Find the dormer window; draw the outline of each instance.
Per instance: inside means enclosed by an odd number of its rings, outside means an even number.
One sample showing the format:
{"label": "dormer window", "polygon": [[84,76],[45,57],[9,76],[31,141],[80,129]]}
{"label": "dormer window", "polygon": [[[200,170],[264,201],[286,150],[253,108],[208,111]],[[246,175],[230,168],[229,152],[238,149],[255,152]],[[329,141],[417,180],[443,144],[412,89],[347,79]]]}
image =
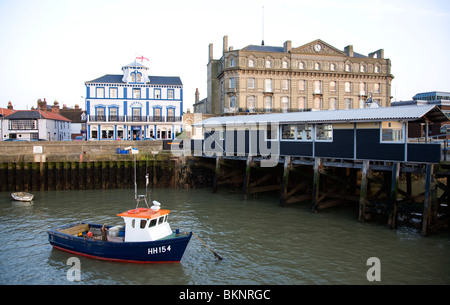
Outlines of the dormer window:
{"label": "dormer window", "polygon": [[131,73],[131,82],[135,83],[136,82],[140,83],[141,81],[142,83],[142,74],[139,72],[135,71]]}

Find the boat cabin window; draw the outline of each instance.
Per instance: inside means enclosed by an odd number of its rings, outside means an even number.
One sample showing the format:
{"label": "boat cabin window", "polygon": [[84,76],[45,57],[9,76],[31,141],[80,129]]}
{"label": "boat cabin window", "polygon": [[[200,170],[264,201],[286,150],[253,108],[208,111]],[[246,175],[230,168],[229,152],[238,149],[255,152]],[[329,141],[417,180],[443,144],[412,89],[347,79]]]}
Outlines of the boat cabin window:
{"label": "boat cabin window", "polygon": [[149,228],[150,227],[154,227],[156,225],[157,221],[157,219],[152,219],[150,222]]}
{"label": "boat cabin window", "polygon": [[142,219],[140,222],[140,228],[143,229],[146,227],[147,221],[148,220]]}
{"label": "boat cabin window", "polygon": [[164,221],[164,217],[160,217],[159,220],[158,225],[162,224]]}

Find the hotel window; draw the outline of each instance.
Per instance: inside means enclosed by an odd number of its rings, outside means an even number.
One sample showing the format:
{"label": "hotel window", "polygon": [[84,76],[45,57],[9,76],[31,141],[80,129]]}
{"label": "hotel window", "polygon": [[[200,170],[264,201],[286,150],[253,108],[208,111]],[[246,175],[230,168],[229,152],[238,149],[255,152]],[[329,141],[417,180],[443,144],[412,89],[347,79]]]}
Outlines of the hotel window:
{"label": "hotel window", "polygon": [[154,92],[154,96],[155,94],[154,98],[157,99],[161,99],[161,89],[155,89]]}
{"label": "hotel window", "polygon": [[265,67],[268,68],[272,68],[272,64],[271,60],[267,59],[265,62]]}
{"label": "hotel window", "polygon": [[362,95],[366,95],[366,83],[362,82],[360,82],[360,89],[359,94]]}
{"label": "hotel window", "polygon": [[333,139],[333,133],[332,124],[320,124],[316,125],[316,140],[319,141],[332,141]]}
{"label": "hotel window", "polygon": [[380,68],[377,64],[374,68],[374,72],[376,73],[380,73]]}
{"label": "hotel window", "polygon": [[284,125],[280,128],[282,128],[282,139],[294,140],[295,138],[295,125]]}
{"label": "hotel window", "polygon": [[255,89],[255,79],[253,78],[249,78],[247,81],[248,90],[249,89]]}
{"label": "hotel window", "polygon": [[168,89],[167,93],[168,91],[168,99],[174,99],[174,89]]}
{"label": "hotel window", "polygon": [[253,59],[249,59],[248,62],[248,67],[254,67],[254,60]]}
{"label": "hotel window", "polygon": [[314,107],[312,108],[317,109],[322,109],[322,98],[318,96],[314,97]]}
{"label": "hotel window", "polygon": [[352,109],[352,99],[350,98],[346,98],[345,101],[345,109]]}
{"label": "hotel window", "polygon": [[376,83],[374,85],[374,93],[380,93],[380,89],[381,85],[382,84]]}
{"label": "hotel window", "polygon": [[345,72],[351,72],[351,65],[350,64],[346,64],[345,67]]}
{"label": "hotel window", "polygon": [[99,87],[97,88],[96,89],[96,97],[99,98],[104,98],[104,89],[103,87]]}
{"label": "hotel window", "polygon": [[336,71],[336,64],[332,63],[330,65],[330,70],[332,71]]}
{"label": "hotel window", "polygon": [[381,127],[381,142],[402,142],[403,140],[403,124],[400,122],[382,122]]}
{"label": "hotel window", "polygon": [[337,109],[337,102],[336,98],[330,98],[329,103],[329,108],[330,110],[334,110]]}
{"label": "hotel window", "polygon": [[236,82],[235,78],[230,78],[229,87],[231,89],[237,88],[236,87]]}
{"label": "hotel window", "polygon": [[365,65],[361,65],[360,68],[360,72],[362,73],[366,72],[366,66]]}
{"label": "hotel window", "polygon": [[301,61],[299,62],[298,63],[298,68],[303,70],[304,68],[305,70],[305,62]]}
{"label": "hotel window", "polygon": [[333,92],[337,91],[336,90],[336,82],[334,81],[330,81],[329,85],[330,89],[329,90]]}
{"label": "hotel window", "polygon": [[132,108],[132,120],[135,121],[140,121],[141,113],[141,108]]}
{"label": "hotel window", "polygon": [[236,98],[233,94],[233,96],[230,96],[230,100],[229,105],[230,103],[230,108],[232,108],[236,107]]}
{"label": "hotel window", "polygon": [[118,117],[118,108],[114,107],[109,109],[109,121],[117,121]]}
{"label": "hotel window", "polygon": [[141,93],[139,88],[137,89],[134,88],[133,91],[133,99],[140,99],[140,93]]}
{"label": "hotel window", "polygon": [[231,59],[230,62],[230,67],[234,67],[235,65],[235,59]]}
{"label": "hotel window", "polygon": [[314,69],[317,70],[321,70],[321,63],[317,62],[314,64]]}
{"label": "hotel window", "polygon": [[298,85],[299,89],[297,90],[301,91],[304,91],[305,89],[305,80],[299,80]]}
{"label": "hotel window", "polygon": [[322,92],[322,82],[320,81],[314,81],[314,93],[317,94],[321,94]]}
{"label": "hotel window", "polygon": [[142,74],[141,73],[137,73],[136,77],[137,75],[137,80],[135,81],[140,82],[142,81]]}
{"label": "hotel window", "polygon": [[251,96],[247,97],[247,107],[249,111],[250,112],[254,112],[255,110],[255,96]]}
{"label": "hotel window", "polygon": [[265,96],[264,98],[264,102],[265,110],[267,111],[271,111],[272,109],[272,97],[270,96]]}
{"label": "hotel window", "polygon": [[99,108],[96,108],[96,117],[97,121],[106,121],[105,118],[105,108],[101,107],[97,107]]}
{"label": "hotel window", "polygon": [[288,62],[284,60],[282,62],[282,68],[287,69],[288,67]]}
{"label": "hotel window", "polygon": [[299,110],[303,110],[307,108],[306,106],[305,97],[299,97],[298,100],[298,108]]}
{"label": "hotel window", "polygon": [[266,79],[265,82],[265,92],[272,92],[272,79]]}
{"label": "hotel window", "polygon": [[311,141],[312,139],[312,125],[308,124],[299,124],[295,127],[297,127],[297,140],[304,141]]}
{"label": "hotel window", "polygon": [[289,108],[289,97],[282,97],[281,100],[281,107],[283,112],[287,112]]}
{"label": "hotel window", "polygon": [[117,98],[118,96],[118,88],[110,88],[110,98]]}
{"label": "hotel window", "polygon": [[351,82],[345,82],[345,92],[350,93],[351,91]]}
{"label": "hotel window", "polygon": [[281,89],[284,90],[288,90],[289,88],[289,80],[281,80]]}

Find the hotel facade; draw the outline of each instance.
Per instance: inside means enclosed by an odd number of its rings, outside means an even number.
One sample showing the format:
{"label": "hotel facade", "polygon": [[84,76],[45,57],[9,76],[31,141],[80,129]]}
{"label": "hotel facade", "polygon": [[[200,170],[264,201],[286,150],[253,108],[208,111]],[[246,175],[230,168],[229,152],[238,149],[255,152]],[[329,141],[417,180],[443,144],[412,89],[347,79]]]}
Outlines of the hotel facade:
{"label": "hotel facade", "polygon": [[391,83],[394,77],[391,73],[391,63],[389,59],[384,58],[384,50],[380,49],[371,53],[366,56],[355,52],[352,45],[347,46],[344,50],[340,50],[319,39],[296,48],[292,47],[291,41],[286,41],[283,46],[250,45],[238,51],[228,46],[228,36],[223,37],[223,51],[220,59],[213,59],[213,45],[209,44],[209,56],[207,68],[207,97],[204,108],[208,109],[207,113],[224,114],[285,112],[315,110],[353,109],[366,107],[367,102],[376,102],[379,106],[386,107],[390,106],[391,100]]}
{"label": "hotel facade", "polygon": [[85,83],[86,87],[87,140],[132,140],[155,139],[174,139],[177,133],[182,132],[183,98],[183,85],[179,77],[154,76],[149,75],[149,68],[137,62],[122,67],[123,74],[117,75],[108,74]]}

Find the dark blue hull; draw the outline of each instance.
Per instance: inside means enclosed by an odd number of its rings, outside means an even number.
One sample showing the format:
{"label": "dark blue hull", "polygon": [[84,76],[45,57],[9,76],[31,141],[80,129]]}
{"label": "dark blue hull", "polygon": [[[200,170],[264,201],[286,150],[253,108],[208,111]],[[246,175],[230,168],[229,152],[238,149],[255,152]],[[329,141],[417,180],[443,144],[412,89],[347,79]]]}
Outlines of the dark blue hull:
{"label": "dark blue hull", "polygon": [[[50,244],[54,247],[71,253],[104,260],[121,261],[127,262],[144,263],[173,262],[179,262],[183,255],[193,233],[186,235],[173,234],[166,238],[155,241],[143,242],[103,241],[82,236],[79,237],[59,232],[58,229],[72,226],[68,225],[63,227],[48,231],[49,239]],[[89,224],[94,227],[101,227],[101,225]]]}

